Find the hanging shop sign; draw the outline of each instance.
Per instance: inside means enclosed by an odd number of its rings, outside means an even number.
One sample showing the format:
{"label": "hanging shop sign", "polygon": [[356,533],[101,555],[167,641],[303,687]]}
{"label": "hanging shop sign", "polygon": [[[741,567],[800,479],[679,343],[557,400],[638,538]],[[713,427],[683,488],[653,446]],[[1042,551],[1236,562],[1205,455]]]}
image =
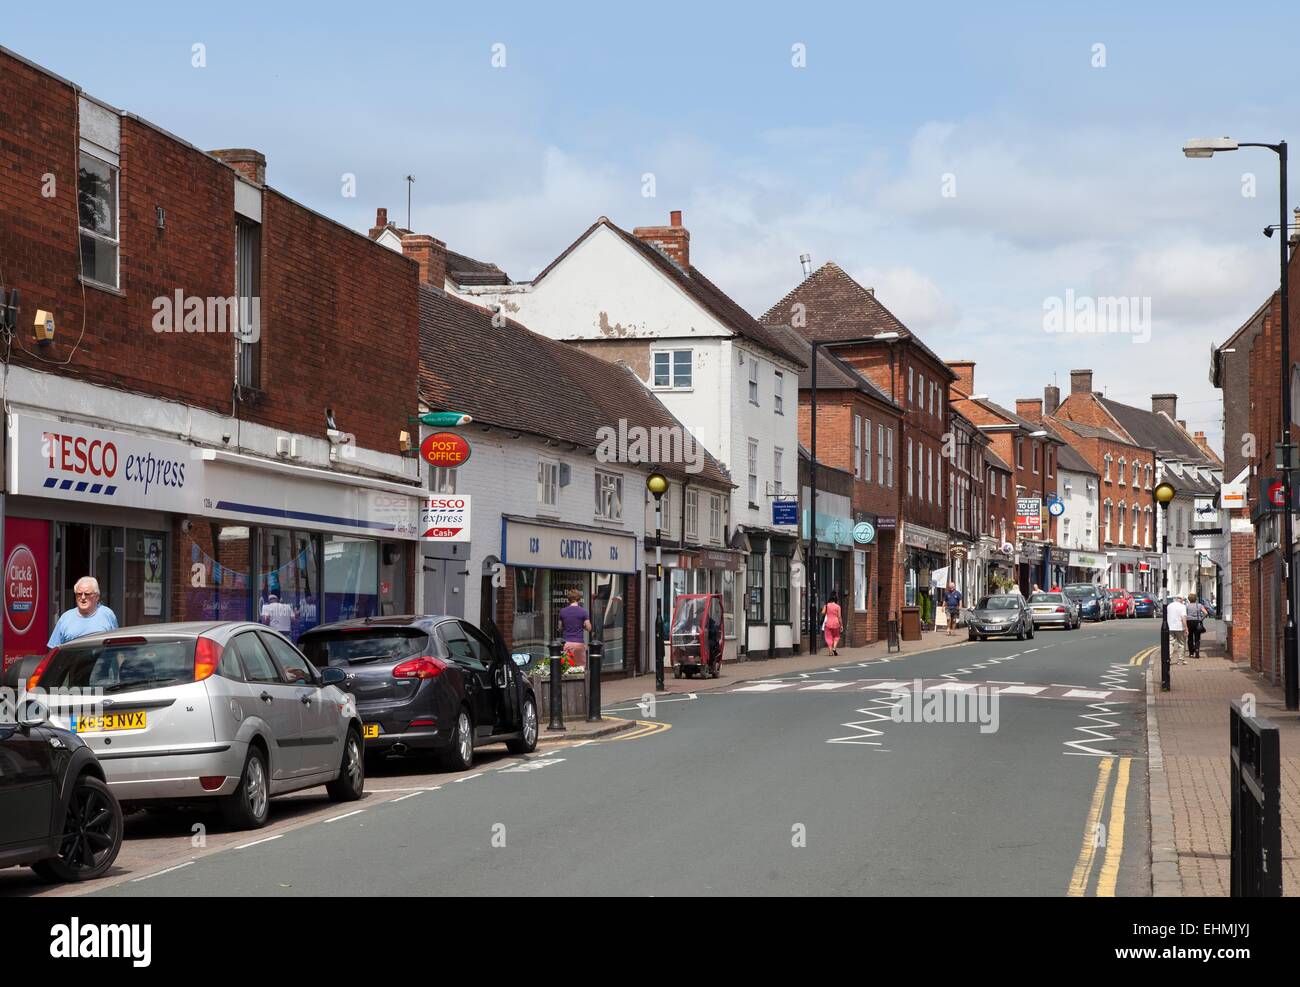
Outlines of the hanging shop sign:
{"label": "hanging shop sign", "polygon": [[773,512],[773,526],[797,526],[799,522],[798,502],[794,499],[774,500],[772,504]]}
{"label": "hanging shop sign", "polygon": [[863,521],[855,525],[852,533],[854,542],[860,544],[869,544],[875,539],[876,533],[876,529],[869,521]]}
{"label": "hanging shop sign", "polygon": [[438,542],[471,542],[471,495],[439,495],[428,498],[422,506],[420,526],[422,540]]}
{"label": "hanging shop sign", "polygon": [[431,465],[444,468],[455,468],[463,464],[470,458],[471,452],[470,443],[463,437],[453,432],[441,431],[432,433],[423,440],[420,447],[421,458]]}

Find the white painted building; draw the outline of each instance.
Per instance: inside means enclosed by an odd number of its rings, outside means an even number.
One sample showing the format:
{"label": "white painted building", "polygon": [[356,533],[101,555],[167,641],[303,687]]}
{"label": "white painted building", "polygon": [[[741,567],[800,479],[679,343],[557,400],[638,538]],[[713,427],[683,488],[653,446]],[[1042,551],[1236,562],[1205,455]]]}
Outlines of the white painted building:
{"label": "white painted building", "polygon": [[525,323],[531,330],[628,366],[730,473],[736,486],[729,501],[727,543],[746,554],[736,617],[737,642],[748,651],[788,653],[795,643],[797,622],[790,582],[798,545],[796,524],[774,525],[774,499],[797,496],[798,426],[798,371],[803,363],[774,332],[761,325],[689,264],[689,234],[675,212],[671,226],[640,228],[629,234],[602,217],[529,283],[454,283],[448,274],[447,289],[465,299]]}

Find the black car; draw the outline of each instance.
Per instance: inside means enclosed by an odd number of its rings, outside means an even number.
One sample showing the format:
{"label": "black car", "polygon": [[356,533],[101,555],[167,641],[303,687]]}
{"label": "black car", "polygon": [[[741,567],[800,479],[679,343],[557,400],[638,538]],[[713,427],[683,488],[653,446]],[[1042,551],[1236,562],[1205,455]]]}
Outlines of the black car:
{"label": "black car", "polygon": [[17,714],[0,722],[0,867],[27,865],[47,880],[80,881],[101,877],[113,865],[122,844],[123,816],[120,805],[106,784],[104,773],[94,753],[79,736],[48,723],[38,703],[23,703]]}
{"label": "black car", "polygon": [[530,753],[538,741],[538,706],[531,684],[516,666],[494,625],[485,633],[471,623],[457,617],[417,615],[364,618],[323,625],[302,634],[297,645],[317,668],[338,667],[348,676],[340,688],[353,695],[363,723],[367,758],[375,759],[389,755],[436,754],[449,769],[462,770],[472,766],[474,746],[504,741],[511,753]]}

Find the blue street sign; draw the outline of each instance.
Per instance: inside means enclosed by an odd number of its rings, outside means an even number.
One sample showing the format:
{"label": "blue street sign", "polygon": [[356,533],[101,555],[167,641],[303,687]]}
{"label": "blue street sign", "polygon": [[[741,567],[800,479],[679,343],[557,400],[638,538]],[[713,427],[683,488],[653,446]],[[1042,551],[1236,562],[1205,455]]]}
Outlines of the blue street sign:
{"label": "blue street sign", "polygon": [[797,526],[799,522],[798,513],[798,504],[796,500],[773,500],[773,524],[778,526],[783,525]]}

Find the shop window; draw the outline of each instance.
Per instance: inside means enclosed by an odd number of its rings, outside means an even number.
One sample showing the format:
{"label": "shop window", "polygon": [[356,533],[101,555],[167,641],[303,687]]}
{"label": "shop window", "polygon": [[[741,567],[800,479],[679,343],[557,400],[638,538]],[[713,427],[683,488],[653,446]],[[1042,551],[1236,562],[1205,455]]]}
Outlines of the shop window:
{"label": "shop window", "polygon": [[746,613],[748,621],[758,623],[764,621],[764,555],[752,552],[747,556],[746,587],[747,596],[746,603]]}
{"label": "shop window", "polygon": [[407,612],[407,575],[410,565],[409,545],[398,542],[382,542],[380,546],[379,599],[380,613],[385,616]]}
{"label": "shop window", "polygon": [[789,607],[790,595],[790,557],[781,555],[772,555],[772,611],[773,621],[777,623],[790,623]]}
{"label": "shop window", "polygon": [[282,529],[258,529],[259,552],[257,613],[259,621],[296,641],[301,634],[319,623],[318,548],[317,535]]}
{"label": "shop window", "polygon": [[167,539],[165,532],[127,529],[126,537],[124,598],[122,612],[118,615],[121,626],[131,626],[165,621],[168,611],[167,574],[169,570],[166,547]]}
{"label": "shop window", "polygon": [[247,620],[250,616],[251,533],[247,526],[223,524],[192,519],[188,537],[189,577],[187,581],[185,616],[191,620]]}
{"label": "shop window", "polygon": [[725,634],[730,639],[734,639],[736,635],[735,615],[736,611],[736,571],[729,569],[721,571],[721,593],[723,602]]}
{"label": "shop window", "polygon": [[621,670],[625,665],[626,579],[625,575],[597,573],[593,578],[594,583],[592,595],[591,618],[595,634],[603,643],[602,670]]}
{"label": "shop window", "polygon": [[866,611],[868,595],[868,555],[866,551],[854,550],[854,609],[860,612]]}
{"label": "shop window", "polygon": [[116,289],[119,282],[119,168],[100,158],[82,151],[79,158],[78,179],[78,207],[82,277],[88,281]]}
{"label": "shop window", "polygon": [[323,550],[324,566],[324,623],[378,615],[378,579],[379,545],[375,540],[332,534],[325,537]]}
{"label": "shop window", "polygon": [[547,589],[547,571],[529,567],[514,568],[514,602],[512,628],[512,651],[522,653],[527,652],[535,658],[541,658],[547,655],[547,635],[544,609]]}

